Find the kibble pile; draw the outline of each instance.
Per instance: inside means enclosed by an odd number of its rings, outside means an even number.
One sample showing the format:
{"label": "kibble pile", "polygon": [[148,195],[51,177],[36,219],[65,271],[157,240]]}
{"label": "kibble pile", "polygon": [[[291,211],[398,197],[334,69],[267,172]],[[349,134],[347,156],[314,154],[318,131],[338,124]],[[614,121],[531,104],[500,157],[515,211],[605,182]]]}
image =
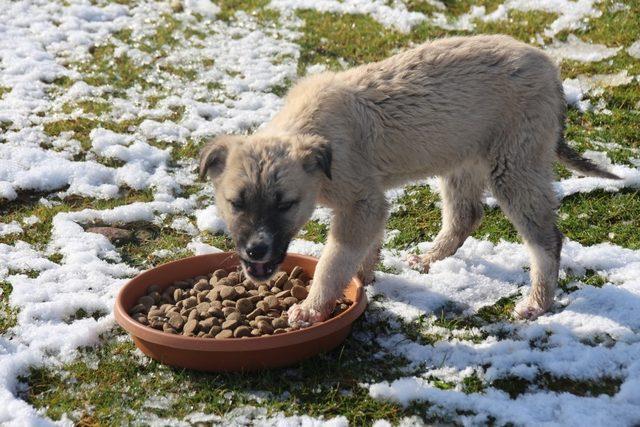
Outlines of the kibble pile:
{"label": "kibble pile", "polygon": [[[159,286],[153,285],[148,288],[147,292],[130,311],[130,315],[138,322],[167,333],[206,338],[241,338],[284,333],[293,329],[288,323],[287,312],[288,308],[306,298],[311,282],[302,268],[296,266],[290,274],[280,271],[268,283],[256,284],[245,277],[242,271],[228,272],[219,268],[208,276],[200,276],[187,280],[175,282],[163,291]],[[345,298],[338,300],[331,318],[346,310],[353,303]]]}

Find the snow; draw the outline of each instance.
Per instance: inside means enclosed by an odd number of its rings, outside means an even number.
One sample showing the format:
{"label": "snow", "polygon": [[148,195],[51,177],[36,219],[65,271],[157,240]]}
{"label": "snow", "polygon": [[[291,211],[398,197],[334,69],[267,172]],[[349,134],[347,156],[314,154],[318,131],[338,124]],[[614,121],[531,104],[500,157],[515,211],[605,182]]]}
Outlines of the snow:
{"label": "snow", "polygon": [[558,18],[554,20],[544,32],[544,36],[552,37],[564,30],[576,30],[585,28],[587,19],[600,17],[602,13],[596,6],[597,0],[543,0],[539,1],[525,0],[508,0],[484,19],[488,21],[506,18],[508,10],[531,11],[540,11],[558,14]]}
{"label": "snow", "polygon": [[613,419],[618,425],[634,425],[640,418],[640,408],[631,396],[620,398],[605,396],[581,398],[567,393],[542,392],[534,394],[527,394],[517,399],[510,399],[506,393],[493,390],[487,391],[484,395],[476,394],[468,395],[458,391],[444,391],[434,387],[422,378],[404,378],[388,383],[382,383],[370,387],[371,397],[391,400],[407,405],[410,401],[417,400],[429,401],[434,407],[429,410],[434,413],[449,413],[449,408],[453,407],[478,413],[469,420],[471,425],[482,425],[488,423],[490,415],[498,425],[510,423],[517,425],[556,425],[579,426],[585,425],[602,426],[610,425]]}
{"label": "snow", "polygon": [[23,232],[23,230],[19,223],[15,221],[10,222],[12,223],[0,223],[0,237],[15,234],[19,234]]}
{"label": "snow", "polygon": [[574,106],[583,112],[592,109],[591,101],[586,97],[598,95],[601,95],[606,87],[614,87],[633,83],[634,77],[629,75],[627,69],[614,74],[580,75],[572,79],[566,79],[562,82],[566,100],[568,104]]}
{"label": "snow", "polygon": [[321,12],[331,12],[344,14],[348,13],[353,14],[367,14],[380,23],[385,26],[394,28],[401,32],[406,33],[410,31],[412,27],[427,19],[423,13],[408,11],[405,5],[400,2],[393,2],[392,5],[382,0],[345,0],[341,1],[337,0],[271,0],[270,7],[277,9],[284,13],[297,9],[309,9]]}
{"label": "snow", "polygon": [[[623,50],[633,57],[640,57],[640,40],[627,47],[587,43],[571,34],[565,43],[553,38],[561,32],[587,28],[588,20],[601,14],[593,0],[508,0],[490,12],[478,5],[452,20],[443,15],[444,3],[428,1],[437,11],[430,16],[408,10],[404,2],[377,0],[272,0],[269,6],[283,13],[278,26],[264,25],[242,11],[227,23],[215,19],[221,8],[209,0],[183,0],[184,12],[172,13],[169,2],[140,2],[133,6],[76,0],[68,2],[39,0],[7,2],[0,17],[0,87],[11,89],[0,98],[0,204],[34,192],[46,193],[33,207],[49,211],[69,196],[97,199],[116,199],[133,190],[150,192],[154,201],[129,203],[119,198],[113,208],[60,211],[51,220],[51,236],[45,244],[30,244],[19,239],[46,216],[31,215],[0,223],[0,237],[14,243],[0,243],[0,281],[10,283],[9,305],[17,310],[17,324],[0,337],[0,425],[47,425],[47,417],[19,397],[19,378],[35,366],[53,367],[76,358],[80,347],[100,345],[100,335],[113,329],[112,305],[120,287],[140,270],[125,262],[118,249],[102,235],[84,232],[91,223],[120,226],[142,221],[184,233],[191,239],[184,248],[156,249],[149,255],[162,258],[221,252],[205,240],[203,232],[218,234],[228,232],[206,185],[196,195],[185,197],[183,191],[195,183],[196,159],[173,159],[172,153],[222,133],[251,131],[270,119],[283,103],[271,90],[297,78],[299,20],[290,11],[309,8],[323,12],[366,14],[384,26],[406,33],[421,22],[457,30],[473,30],[476,21],[506,20],[511,10],[540,10],[559,15],[543,33],[553,41],[545,49],[558,60],[599,61],[611,58]],[[363,385],[373,398],[408,404],[413,400],[429,401],[429,413],[451,416],[467,425],[512,423],[518,425],[638,424],[640,420],[640,338],[640,251],[605,243],[588,247],[567,239],[561,256],[562,278],[596,272],[606,283],[598,288],[573,279],[574,292],[558,291],[554,309],[534,322],[501,322],[480,328],[449,329],[431,324],[426,331],[444,338],[429,346],[412,341],[396,327],[372,337],[388,354],[405,357],[412,365],[411,375],[388,382]],[[398,274],[376,272],[377,281],[366,290],[370,296],[381,295],[382,301],[372,300],[367,322],[385,318],[392,326],[421,317],[434,319],[444,307],[460,315],[471,315],[502,298],[529,292],[529,257],[523,244],[469,238],[455,255],[433,264],[428,275],[408,269],[404,259],[411,252],[428,250],[432,243],[424,241],[403,250],[382,250],[382,265]],[[347,425],[346,417],[323,419],[300,415],[268,414],[264,408],[239,407],[221,417],[194,412],[181,421],[142,412],[142,423],[188,425],[201,421],[232,425],[298,426]],[[128,58],[142,70],[138,77],[151,85],[135,85],[124,90],[87,83],[76,63],[91,60],[90,47],[113,43],[116,58]],[[596,151],[584,153],[623,178],[619,181],[573,176],[554,184],[559,198],[580,192],[640,188],[640,169],[612,163]],[[609,87],[632,84],[636,77],[623,70],[613,74],[581,76],[563,81],[568,102],[582,111],[592,109],[591,101]],[[606,377],[620,379],[620,389],[614,396],[581,397],[566,393],[555,393],[535,385],[536,376],[544,374],[590,382]],[[153,33],[167,12],[182,24],[207,35],[203,40],[176,32],[176,45],[161,46],[157,56],[140,50],[139,42]],[[461,383],[472,374],[487,382],[510,376],[531,380],[535,384],[515,400],[492,386],[482,394],[463,394]],[[69,131],[51,137],[44,130],[47,125],[82,118],[99,121],[85,140]],[[319,257],[325,246],[299,238],[292,241],[289,251]],[[92,116],[75,107],[77,101],[106,102],[112,110]],[[147,408],[166,408],[174,397],[150,396]],[[317,208],[312,218],[326,225],[331,221],[331,209]],[[395,210],[405,189],[388,190],[387,197]],[[110,35],[124,28],[132,29],[130,42],[115,39]],[[181,78],[164,70],[175,66],[192,72],[193,77]],[[434,387],[433,378],[454,383],[454,390],[443,391]],[[133,124],[117,133],[108,126],[125,120]],[[72,319],[80,308],[96,317]],[[414,183],[437,189],[437,179]],[[67,88],[52,83],[62,76],[70,81]],[[322,72],[324,65],[309,65],[307,73]],[[406,417],[399,425],[417,425],[420,420]],[[602,141],[602,148],[614,147],[617,141]],[[376,420],[376,427],[390,425],[386,420]],[[388,230],[387,241],[398,231]],[[65,113],[64,104],[75,106]],[[61,423],[72,422],[65,414]]]}
{"label": "snow", "polygon": [[[130,129],[127,135],[118,135],[105,129],[94,129],[90,135],[94,156],[86,156],[86,160],[73,160],[79,145],[64,136],[50,137],[44,133],[41,124],[66,118],[59,110],[62,104],[74,100],[93,100],[111,92],[109,88],[93,87],[77,79],[63,94],[47,90],[53,79],[65,76],[75,81],[77,73],[61,66],[56,59],[56,54],[68,60],[86,58],[88,48],[125,26],[136,29],[131,35],[134,39],[159,20],[166,4],[157,9],[147,3],[135,8],[131,14],[122,5],[63,7],[56,3],[49,4],[48,9],[34,4],[18,3],[10,6],[0,18],[0,52],[6,68],[0,77],[0,85],[13,88],[0,101],[0,121],[11,122],[11,130],[4,135],[6,142],[0,145],[0,160],[7,166],[0,169],[0,198],[14,200],[20,191],[45,191],[62,190],[60,196],[77,195],[104,199],[117,197],[123,188],[150,189],[159,195],[174,194],[177,187],[167,167],[170,149],[161,150],[148,144],[149,139],[178,145],[186,143],[188,138],[199,139],[224,132],[236,132],[264,123],[282,103],[278,97],[269,92],[271,87],[279,85],[296,75],[297,46],[288,40],[296,35],[287,29],[261,29],[245,14],[231,24],[207,20],[197,24],[211,36],[203,41],[190,39],[168,53],[163,62],[167,64],[191,64],[204,59],[215,58],[214,66],[197,70],[197,78],[186,85],[156,67],[146,67],[144,77],[149,81],[164,83],[164,89],[180,95],[164,98],[159,114],[118,98],[113,98],[113,120],[131,119],[147,113],[150,117]],[[195,0],[185,3],[187,9],[212,17],[219,8],[207,0]],[[206,84],[217,82],[229,96],[226,102],[211,105],[203,95],[213,98],[220,95],[206,90]],[[185,116],[180,123],[157,119],[172,113],[169,106],[185,108]],[[104,166],[100,158],[119,160],[126,164],[119,167]],[[42,140],[65,150],[53,151],[41,147]],[[71,31],[78,40],[64,43],[65,30]],[[131,99],[147,96],[134,88],[128,92]],[[35,114],[49,109],[56,112],[42,119]],[[28,15],[34,19],[23,20]]]}
{"label": "snow", "polygon": [[485,6],[472,6],[468,12],[451,21],[441,12],[435,12],[430,20],[433,24],[445,29],[470,31],[475,28],[474,20],[489,22],[508,19],[509,10],[526,11],[539,11],[558,14],[558,17],[544,31],[544,36],[553,37],[564,30],[575,30],[585,28],[585,20],[601,16],[602,12],[595,7],[597,0],[544,0],[540,1],[526,0],[507,0],[487,15]]}
{"label": "snow", "polygon": [[640,59],[640,40],[636,41],[632,45],[627,48],[627,53],[631,56],[637,59]]}
{"label": "snow", "polygon": [[[640,188],[640,170],[637,168],[633,168],[621,165],[613,165],[606,168],[623,179],[615,180],[593,177],[576,177],[564,179],[555,183],[556,194],[561,198],[577,193],[587,193],[599,189],[606,191],[613,192],[618,191],[624,188]],[[585,155],[589,157],[589,151]]]}
{"label": "snow", "polygon": [[[420,377],[403,378],[390,383],[385,382],[369,385],[370,396],[393,400],[405,405],[414,400],[427,400],[438,407],[431,410],[450,414],[454,411],[471,410],[483,419],[493,415],[499,422],[529,425],[573,422],[569,416],[575,412],[558,409],[570,407],[579,413],[599,416],[594,425],[607,425],[604,421],[624,412],[622,424],[632,424],[640,418],[637,396],[629,393],[580,399],[570,394],[557,394],[542,390],[531,390],[515,401],[502,392],[490,388],[484,395],[441,391],[424,379],[448,370],[448,380],[456,378],[461,381],[472,366],[489,366],[482,376],[488,381],[511,375],[529,378],[543,372],[571,379],[624,378],[621,389],[637,389],[639,365],[635,356],[640,348],[637,332],[640,326],[636,313],[640,310],[640,252],[605,243],[586,247],[572,241],[566,241],[562,251],[561,264],[563,270],[579,275],[588,270],[596,271],[609,281],[601,288],[586,286],[560,299],[553,310],[535,322],[517,324],[508,338],[499,340],[491,336],[479,343],[462,340],[440,341],[433,345],[422,345],[398,335],[376,338],[389,351],[425,366]],[[398,254],[384,253],[384,265],[402,269],[398,275],[377,274],[377,281],[369,292],[386,296],[381,305],[398,317],[409,320],[423,314],[437,314],[440,307],[453,304],[462,311],[474,312],[478,307],[493,303],[502,297],[514,294],[528,279],[523,268],[529,264],[524,245],[504,242],[497,244],[470,238],[453,257],[434,263],[429,275],[422,275],[403,266],[404,251]],[[614,344],[610,346],[589,344],[593,340],[607,335]],[[546,348],[532,348],[531,342],[547,339]],[[545,405],[549,407],[527,410],[527,405]]]}
{"label": "snow", "polygon": [[[0,269],[0,280],[6,280],[13,288],[9,301],[12,306],[19,308],[17,324],[12,330],[15,336],[11,341],[0,338],[0,399],[7,404],[0,407],[0,422],[12,420],[17,424],[27,423],[36,416],[35,410],[13,395],[16,384],[16,377],[25,371],[29,365],[38,366],[58,360],[72,360],[78,347],[99,344],[99,335],[110,330],[114,323],[111,311],[116,293],[127,279],[138,271],[123,263],[113,245],[102,235],[84,232],[82,225],[97,221],[110,225],[139,221],[151,221],[160,214],[190,213],[193,209],[195,201],[188,199],[176,199],[170,202],[133,203],[106,210],[87,209],[75,212],[59,213],[54,217],[49,251],[63,255],[60,264],[51,262],[36,252],[27,243],[19,242],[14,247],[0,244],[0,265],[8,265],[4,270]],[[69,321],[70,317],[80,308],[90,313],[94,312],[101,313],[97,321],[92,317]],[[35,279],[22,273],[32,270],[42,271]],[[19,272],[10,275],[10,270]]]}
{"label": "snow", "polygon": [[197,228],[201,231],[208,231],[214,234],[226,232],[226,225],[222,219],[218,214],[217,207],[213,204],[205,208],[195,211],[196,220],[196,224]]}
{"label": "snow", "polygon": [[546,53],[559,61],[565,59],[583,62],[595,62],[615,56],[619,52],[620,48],[611,48],[601,44],[588,43],[581,40],[576,36],[571,33],[566,42],[556,41],[545,47]]}
{"label": "snow", "polygon": [[220,11],[220,7],[208,0],[185,0],[184,5],[186,10],[194,13],[198,13],[209,18],[214,18]]}
{"label": "snow", "polygon": [[34,215],[32,215],[22,219],[23,224],[27,226],[30,226],[40,222],[40,218]]}

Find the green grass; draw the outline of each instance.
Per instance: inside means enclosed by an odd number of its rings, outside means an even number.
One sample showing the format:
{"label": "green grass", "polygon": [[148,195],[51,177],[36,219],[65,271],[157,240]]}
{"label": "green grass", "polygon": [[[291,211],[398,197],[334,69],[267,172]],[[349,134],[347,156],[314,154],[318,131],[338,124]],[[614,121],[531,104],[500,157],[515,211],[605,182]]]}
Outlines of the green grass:
{"label": "green grass", "polygon": [[12,327],[16,325],[17,319],[17,310],[9,305],[9,297],[12,291],[12,286],[8,283],[0,280],[0,290],[2,291],[0,295],[0,335],[5,333]]}
{"label": "green grass", "polygon": [[255,17],[260,22],[263,24],[272,24],[277,22],[279,15],[278,11],[268,8],[269,0],[220,0],[215,2],[222,8],[217,18],[226,21],[230,21],[234,19],[235,15],[239,10]]}
{"label": "green grass", "polygon": [[[612,6],[617,3],[615,0],[605,0],[595,6],[602,12],[601,16],[595,19],[586,29],[574,31],[572,33],[584,40],[609,46],[628,46],[640,38],[640,26],[638,26],[637,16],[640,14],[640,1],[636,0],[628,0],[622,3],[629,8],[612,12]],[[567,30],[559,35],[560,38],[565,38],[568,34]]]}
{"label": "green grass", "polygon": [[64,199],[64,203],[50,207],[44,205],[38,202],[42,195],[38,193],[24,194],[14,201],[0,205],[0,216],[6,222],[16,221],[20,222],[24,218],[34,215],[38,217],[40,221],[33,225],[23,227],[24,233],[11,235],[0,238],[0,243],[12,244],[19,239],[33,245],[37,248],[42,249],[50,239],[53,218],[57,213],[76,211],[84,209],[95,209],[102,210],[138,202],[145,202],[152,201],[153,197],[150,191],[130,191],[115,199],[99,200],[76,196],[71,196]]}
{"label": "green grass", "polygon": [[[57,421],[65,413],[77,422],[84,419],[96,424],[127,424],[135,421],[141,412],[155,412],[160,416],[169,416],[179,419],[196,410],[220,416],[238,406],[247,405],[265,406],[269,413],[282,412],[290,415],[295,413],[329,417],[345,415],[353,425],[365,425],[381,418],[396,421],[409,412],[398,405],[372,399],[358,384],[362,381],[379,381],[398,377],[404,361],[391,357],[372,359],[378,349],[372,344],[350,338],[336,350],[309,360],[294,368],[265,371],[260,374],[206,374],[170,368],[134,354],[134,346],[128,341],[122,342],[110,339],[97,348],[84,349],[81,357],[57,370],[33,369],[25,380],[29,387],[24,397],[38,408],[42,408],[48,416]],[[159,411],[146,409],[144,405],[150,396],[175,396],[170,408]],[[270,397],[267,403],[257,403],[249,395],[256,390],[265,391]],[[298,383],[299,378],[304,378],[307,386]]]}
{"label": "green grass", "polygon": [[312,241],[318,243],[326,241],[328,230],[327,226],[317,221],[309,221],[305,226],[301,234],[301,238]]}
{"label": "green grass", "polygon": [[[640,237],[637,232],[640,222],[640,193],[636,190],[625,190],[615,193],[597,191],[586,194],[577,194],[566,198],[562,201],[559,211],[559,228],[569,238],[586,245],[591,245],[606,241],[634,249],[640,248]],[[388,245],[393,248],[404,248],[416,243],[432,240],[440,229],[441,222],[438,195],[431,191],[427,186],[411,188],[398,202],[403,207],[391,215],[387,227],[401,231]],[[519,237],[514,227],[498,208],[485,208],[485,215],[478,229],[472,235],[477,238],[486,238],[493,242],[502,240],[519,241]]]}
{"label": "green grass", "polygon": [[513,399],[528,391],[532,387],[559,393],[569,393],[578,396],[583,396],[596,397],[602,395],[613,396],[618,392],[621,384],[621,380],[617,378],[604,377],[597,380],[577,380],[569,378],[555,377],[547,373],[542,373],[537,376],[534,381],[530,381],[517,377],[506,377],[495,380],[491,382],[491,386],[504,391]]}
{"label": "green grass", "polygon": [[310,65],[319,63],[327,65],[331,69],[337,70],[341,69],[340,60],[345,60],[350,66],[380,60],[387,56],[395,49],[407,43],[407,36],[392,30],[387,29],[370,17],[363,15],[342,15],[331,13],[321,13],[309,10],[298,11],[298,16],[305,21],[302,35],[298,41],[301,49],[301,54],[298,66],[301,73]]}
{"label": "green grass", "polygon": [[[490,338],[518,338],[511,312],[522,293],[516,293],[463,317],[460,308],[450,304],[410,322],[382,320],[376,316],[377,304],[384,306],[384,299],[375,297],[364,320],[359,321],[352,336],[338,349],[289,369],[274,370],[259,374],[204,374],[169,368],[140,356],[119,328],[102,337],[100,345],[82,350],[77,360],[54,368],[34,368],[23,380],[28,386],[23,397],[55,421],[66,416],[79,425],[115,425],[139,422],[141,414],[180,419],[195,411],[223,415],[237,406],[253,405],[265,408],[266,412],[330,417],[344,414],[352,425],[369,425],[377,418],[397,423],[405,416],[417,415],[427,422],[453,423],[458,420],[444,415],[436,419],[425,415],[430,404],[414,402],[406,407],[371,398],[361,383],[388,380],[424,372],[424,367],[411,366],[406,360],[385,353],[370,337],[402,332],[407,339],[427,346],[454,339],[474,344]],[[163,86],[149,78],[156,69],[168,78],[185,82],[198,78],[198,70],[220,64],[217,57],[177,64],[162,61],[172,49],[179,49],[188,39],[196,42],[210,35],[206,29],[192,27],[171,13],[162,15],[154,30],[135,40],[131,30],[121,30],[91,49],[90,61],[69,64],[88,84],[112,88],[100,101],[77,101],[58,106],[57,112],[65,115],[49,119],[47,112],[39,112],[45,134],[53,138],[70,131],[84,150],[75,160],[81,160],[91,147],[90,131],[100,126],[118,133],[131,133],[146,117],[124,120],[111,119],[113,97],[126,98],[131,90],[141,91],[149,108],[154,108],[169,94]],[[325,64],[330,70],[381,60],[400,50],[432,38],[468,33],[444,30],[424,21],[407,34],[385,27],[367,15],[325,13],[305,10],[294,12],[301,20],[298,71],[302,76],[310,65]],[[565,197],[559,209],[559,227],[567,237],[587,246],[605,242],[640,250],[640,191],[626,190],[614,193],[599,191]],[[608,89],[591,101],[603,99],[612,115],[569,110],[566,135],[579,151],[592,150],[605,151],[614,162],[629,165],[640,149],[640,83],[635,81],[627,85]],[[0,243],[13,244],[20,239],[43,251],[51,238],[51,221],[56,214],[89,208],[106,209],[135,202],[154,200],[151,191],[125,191],[113,201],[69,196],[59,206],[46,207],[37,201],[48,193],[20,192],[18,200],[0,203],[0,216],[5,223],[35,215],[41,220],[21,234],[2,237]],[[580,380],[555,377],[542,371],[533,381],[508,376],[488,382],[482,377],[488,366],[479,366],[477,372],[459,379],[457,383],[431,375],[426,378],[433,386],[445,390],[459,389],[466,393],[484,393],[491,387],[506,391],[512,398],[535,389],[569,393],[579,396],[614,395],[620,389],[621,378]],[[169,228],[171,217],[160,223],[138,222],[120,225],[134,232],[134,239],[116,247],[124,262],[141,270],[187,255],[192,236]],[[405,249],[434,238],[440,228],[440,199],[429,187],[413,186],[396,202],[403,206],[390,215],[387,227],[400,233],[386,245],[390,249]],[[590,20],[586,28],[572,32],[584,40],[624,48],[640,38],[640,1],[625,2],[629,9],[612,13],[612,0],[597,5],[604,15]],[[506,20],[490,22],[475,21],[475,33],[503,33],[530,43],[558,16],[549,13],[510,11]],[[563,61],[560,66],[563,78],[628,71],[629,75],[640,75],[640,62],[621,50],[614,58],[590,63]],[[278,11],[268,8],[268,0],[215,0],[222,10],[218,18],[232,25],[239,11],[249,14],[264,28],[282,25]],[[520,240],[516,231],[499,209],[486,207],[484,220],[473,236],[493,242]],[[171,168],[183,167],[183,161],[196,158],[205,139],[188,139],[184,145],[148,140],[153,146],[172,149]],[[0,280],[0,332],[4,337],[16,322],[18,311],[7,303],[12,285]],[[608,279],[591,270],[579,275],[569,270],[559,286],[566,293],[576,291],[575,281],[600,288]],[[502,1],[444,0],[446,17],[453,20],[476,5],[484,5],[490,14]],[[114,58],[116,45],[121,42],[154,56],[151,64],[142,67],[126,55]],[[328,226],[311,220],[299,237],[315,242],[326,242]],[[233,243],[227,236],[201,233],[199,240],[224,250],[233,250]],[[219,99],[203,98],[203,102],[223,102],[229,98],[220,81],[208,81],[205,87]],[[62,95],[75,81],[68,77],[61,77],[48,89],[51,97]],[[407,0],[408,9],[432,15],[440,10],[423,0]],[[144,405],[151,396],[172,396],[168,409],[151,409]],[[185,107],[173,109],[167,117],[153,119],[181,122],[185,115]],[[283,96],[293,82],[286,81],[269,89],[274,95]],[[198,183],[182,187],[182,195],[198,194],[203,187]],[[79,310],[66,321],[106,314]],[[267,392],[265,401],[256,401],[250,396],[255,390]],[[151,254],[160,248],[172,251],[168,257],[159,258]],[[122,163],[98,157],[99,162],[116,168]],[[548,342],[544,339],[529,344],[543,351]],[[63,257],[53,252],[48,259],[59,264]],[[1,135],[13,125],[4,121],[0,125]],[[35,277],[38,271],[11,271]],[[558,166],[559,176],[568,177],[567,170]],[[0,99],[12,89],[1,86]],[[559,33],[559,39],[566,39],[568,32]],[[70,116],[79,109],[82,116]]]}

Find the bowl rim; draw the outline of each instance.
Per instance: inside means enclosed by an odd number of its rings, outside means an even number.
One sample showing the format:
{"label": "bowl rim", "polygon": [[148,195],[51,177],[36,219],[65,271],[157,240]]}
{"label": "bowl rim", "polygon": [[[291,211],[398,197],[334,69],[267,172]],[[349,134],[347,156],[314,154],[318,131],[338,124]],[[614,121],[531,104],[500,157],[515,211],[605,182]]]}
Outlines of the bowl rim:
{"label": "bowl rim", "polygon": [[[305,328],[276,335],[269,335],[257,337],[216,339],[192,337],[166,333],[141,324],[133,319],[123,305],[123,296],[134,281],[139,281],[152,271],[161,268],[166,269],[184,262],[197,258],[225,255],[235,255],[235,252],[218,252],[218,253],[199,255],[183,258],[162,264],[147,270],[130,279],[122,286],[117,295],[114,307],[114,315],[118,324],[135,338],[168,347],[184,350],[219,352],[231,352],[265,350],[311,342],[350,326],[364,311],[367,305],[367,299],[363,284],[359,278],[353,277],[349,285],[356,285],[356,297],[354,302],[349,308],[339,315],[328,320]],[[317,258],[296,253],[287,253],[287,257],[317,262]]]}

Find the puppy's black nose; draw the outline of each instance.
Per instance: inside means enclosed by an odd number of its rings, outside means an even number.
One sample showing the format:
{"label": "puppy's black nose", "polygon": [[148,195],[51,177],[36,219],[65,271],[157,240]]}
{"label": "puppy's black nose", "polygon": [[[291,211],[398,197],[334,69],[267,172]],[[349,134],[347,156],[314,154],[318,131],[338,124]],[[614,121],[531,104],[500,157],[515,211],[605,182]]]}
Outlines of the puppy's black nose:
{"label": "puppy's black nose", "polygon": [[253,260],[262,260],[267,253],[269,248],[267,244],[261,242],[259,243],[251,244],[247,247],[246,252],[249,257]]}

